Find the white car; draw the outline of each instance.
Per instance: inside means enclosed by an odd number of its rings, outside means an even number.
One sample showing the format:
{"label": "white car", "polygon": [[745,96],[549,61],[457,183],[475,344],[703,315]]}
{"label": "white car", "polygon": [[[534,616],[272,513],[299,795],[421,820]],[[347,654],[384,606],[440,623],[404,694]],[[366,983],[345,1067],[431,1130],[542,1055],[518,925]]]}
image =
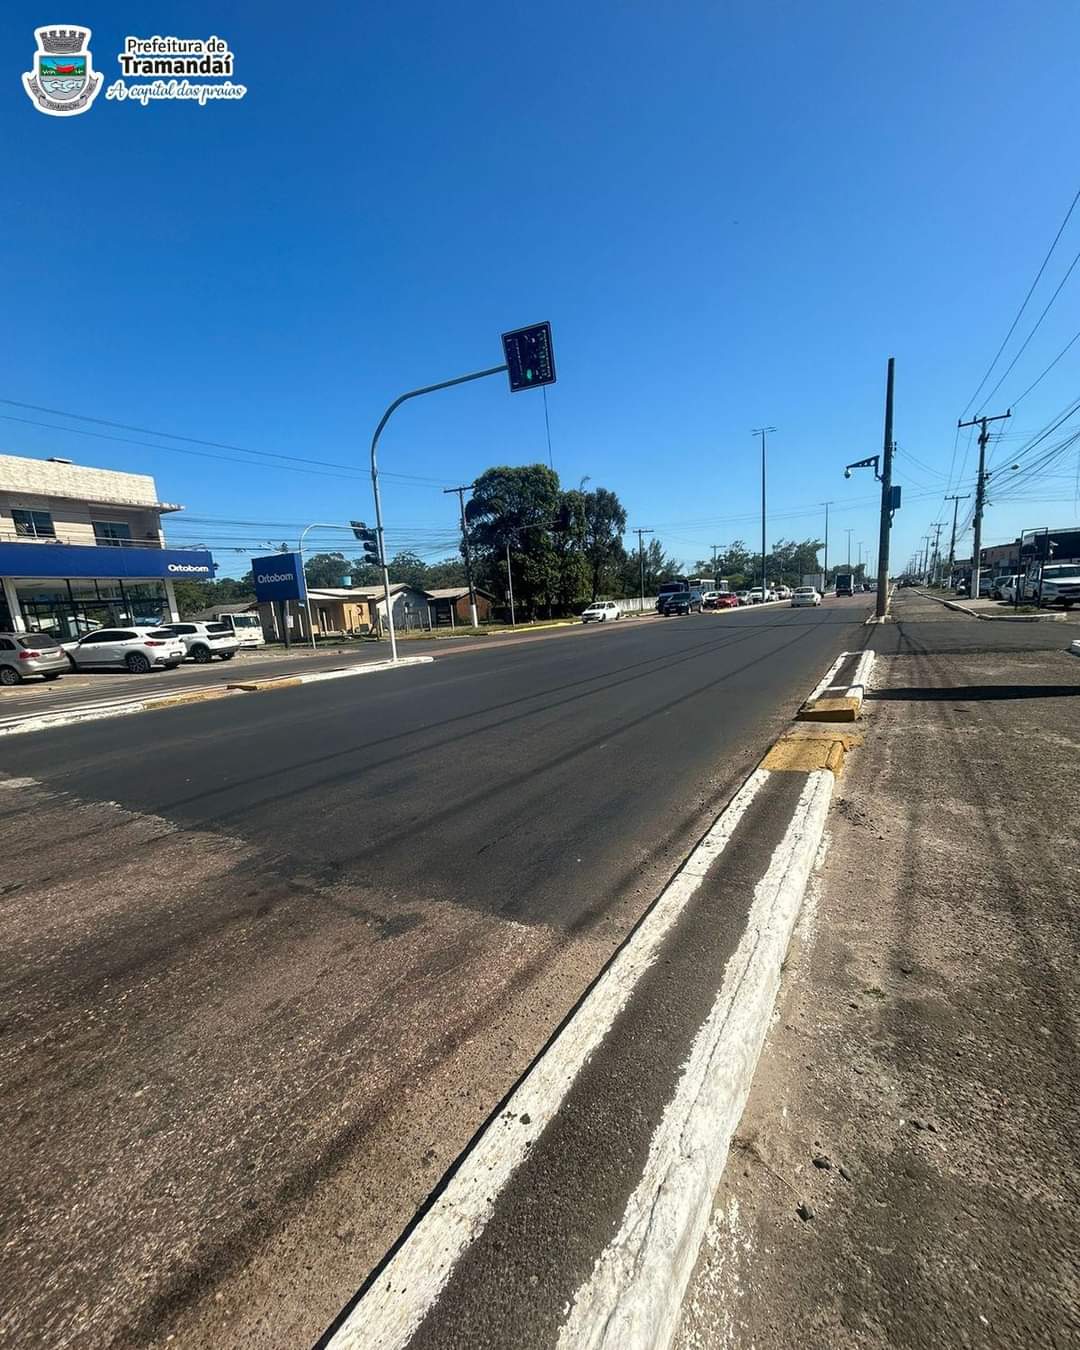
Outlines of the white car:
{"label": "white car", "polygon": [[791,595],[790,607],[816,606],[821,604],[822,598],[819,592],[813,587],[797,587]]}
{"label": "white car", "polygon": [[583,624],[591,622],[602,622],[617,620],[621,617],[621,611],[617,602],[611,601],[596,601],[584,610],[581,616]]}
{"label": "white car", "polygon": [[186,649],[186,655],[198,663],[209,663],[215,655],[224,660],[231,659],[239,648],[240,642],[230,627],[220,622],[176,622],[160,625],[180,638]]}
{"label": "white car", "polygon": [[184,643],[168,629],[143,627],[101,628],[72,643],[64,645],[73,669],[125,669],[131,673],[144,674],[156,668],[173,669],[181,663],[186,653]]}

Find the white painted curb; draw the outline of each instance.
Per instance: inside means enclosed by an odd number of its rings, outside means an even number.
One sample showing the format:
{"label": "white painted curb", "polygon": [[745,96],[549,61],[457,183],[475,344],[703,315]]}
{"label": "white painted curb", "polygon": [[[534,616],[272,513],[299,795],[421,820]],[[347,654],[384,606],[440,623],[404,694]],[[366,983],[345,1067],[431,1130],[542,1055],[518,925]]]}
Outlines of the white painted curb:
{"label": "white painted curb", "polygon": [[735,1131],[747,1100],[780,983],[781,968],[823,834],[835,779],[830,770],[811,773],[793,819],[755,893],[746,930],[724,973],[723,983],[711,1013],[697,1035],[681,1079],[652,1140],[645,1171],[627,1207],[621,1227],[599,1259],[589,1280],[579,1289],[558,1341],[559,1350],[662,1350],[674,1339],[682,1304]]}
{"label": "white painted curb", "polygon": [[[201,686],[197,689],[172,691],[125,702],[77,706],[67,711],[58,711],[25,718],[7,725],[0,725],[0,737],[23,734],[95,721],[127,716],[150,710],[186,706],[205,701],[214,701],[251,691],[223,683],[213,686]],[[400,658],[397,663],[388,660],[364,664],[353,668],[295,675],[265,676],[258,687],[267,692],[280,682],[285,689],[298,685],[367,674],[404,666],[433,663],[432,655]]]}

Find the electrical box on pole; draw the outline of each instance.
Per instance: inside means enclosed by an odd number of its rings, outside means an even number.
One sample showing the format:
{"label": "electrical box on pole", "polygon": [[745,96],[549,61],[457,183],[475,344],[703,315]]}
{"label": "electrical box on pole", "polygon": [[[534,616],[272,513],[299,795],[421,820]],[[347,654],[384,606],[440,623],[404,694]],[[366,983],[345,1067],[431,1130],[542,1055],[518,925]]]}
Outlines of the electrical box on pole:
{"label": "electrical box on pole", "polygon": [[502,334],[502,341],[511,392],[556,383],[556,376],[550,322],[545,322]]}

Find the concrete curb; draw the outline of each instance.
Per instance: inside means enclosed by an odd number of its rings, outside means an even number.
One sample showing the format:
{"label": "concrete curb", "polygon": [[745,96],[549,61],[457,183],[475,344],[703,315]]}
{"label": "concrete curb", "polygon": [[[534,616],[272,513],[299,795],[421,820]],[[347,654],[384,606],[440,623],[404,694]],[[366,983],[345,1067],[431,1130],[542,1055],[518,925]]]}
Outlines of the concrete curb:
{"label": "concrete curb", "polygon": [[797,721],[855,722],[859,716],[876,657],[873,651],[865,650],[860,654],[846,652],[841,654],[826,676],[796,714]]}
{"label": "concrete curb", "polygon": [[1067,613],[1053,613],[1030,615],[987,614],[955,601],[950,601],[913,587],[915,593],[939,603],[946,608],[983,621],[1018,623],[1063,622],[1067,620]]}
{"label": "concrete curb", "polygon": [[253,681],[231,683],[215,688],[153,696],[110,705],[100,705],[28,716],[20,721],[0,728],[0,737],[21,734],[125,716],[147,711],[172,708],[228,697],[242,692],[267,692],[301,685],[374,673],[400,667],[433,663],[433,656],[401,657],[396,664],[388,660],[352,667]]}

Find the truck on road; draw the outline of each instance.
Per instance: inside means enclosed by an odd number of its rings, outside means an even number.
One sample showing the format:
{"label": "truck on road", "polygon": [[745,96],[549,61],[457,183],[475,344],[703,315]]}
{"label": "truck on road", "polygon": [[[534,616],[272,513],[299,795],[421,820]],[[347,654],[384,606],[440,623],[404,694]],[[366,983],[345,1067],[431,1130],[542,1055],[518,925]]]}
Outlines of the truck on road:
{"label": "truck on road", "polygon": [[838,596],[850,596],[854,594],[854,574],[849,572],[835,573],[835,594]]}

